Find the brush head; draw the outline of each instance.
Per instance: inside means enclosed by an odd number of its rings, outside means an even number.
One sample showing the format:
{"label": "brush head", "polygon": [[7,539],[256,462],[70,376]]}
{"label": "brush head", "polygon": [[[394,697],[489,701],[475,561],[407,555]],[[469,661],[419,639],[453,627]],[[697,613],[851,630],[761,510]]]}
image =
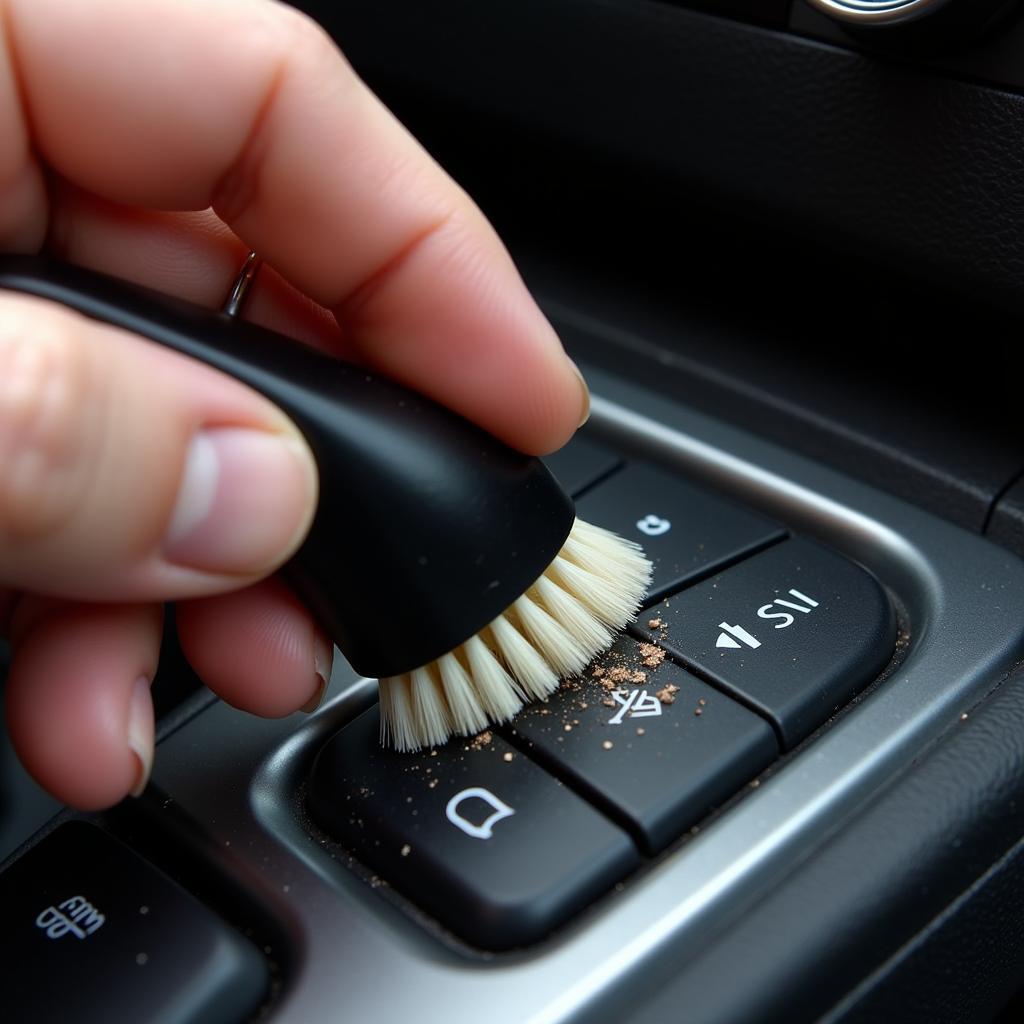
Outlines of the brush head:
{"label": "brush head", "polygon": [[544,572],[504,612],[455,649],[415,671],[380,679],[381,742],[403,752],[442,744],[453,735],[469,735],[512,718],[527,702],[542,699],[554,691],[562,678],[579,674],[594,657],[610,646],[617,632],[633,619],[651,580],[651,565],[638,545],[576,518],[566,542]]}

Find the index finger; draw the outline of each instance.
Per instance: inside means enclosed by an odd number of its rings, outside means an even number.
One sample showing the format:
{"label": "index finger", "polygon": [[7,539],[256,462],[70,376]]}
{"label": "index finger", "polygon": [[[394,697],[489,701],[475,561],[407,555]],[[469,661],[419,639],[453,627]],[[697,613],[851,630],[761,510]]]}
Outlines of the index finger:
{"label": "index finger", "polygon": [[[0,0],[9,63],[20,86],[23,108],[20,112],[0,67],[0,137],[30,140],[0,164],[0,231],[11,218],[5,181],[25,190],[34,153],[75,184],[114,201],[161,209],[213,209],[294,285],[335,312],[365,361],[465,414],[513,445],[536,453],[563,444],[586,413],[586,389],[551,328],[528,294],[503,246],[480,212],[360,81],[325,34],[306,17],[283,5],[257,0],[98,0],[71,4],[57,0]],[[32,224],[6,228],[11,238],[32,237]],[[25,202],[26,216],[40,218],[39,203]]]}

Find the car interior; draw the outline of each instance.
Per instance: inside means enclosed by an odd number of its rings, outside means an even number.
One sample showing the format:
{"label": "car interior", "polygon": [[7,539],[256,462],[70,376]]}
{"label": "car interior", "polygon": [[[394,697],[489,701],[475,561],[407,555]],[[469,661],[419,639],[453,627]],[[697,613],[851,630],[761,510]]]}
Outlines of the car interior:
{"label": "car interior", "polygon": [[146,793],[98,815],[64,809],[27,778],[5,739],[0,742],[0,869],[3,1020],[167,1022],[525,1022],[1017,1021],[1024,1017],[1024,449],[1019,413],[1024,282],[1024,9],[999,0],[304,0],[363,78],[485,210],[592,388],[591,420],[547,462],[584,519],[641,543],[655,565],[652,586],[635,623],[585,673],[505,725],[413,755],[380,748],[376,686],[337,656],[325,703],[313,714],[263,721],[226,706],[204,688],[175,647],[172,612],[154,694],[158,715],[156,767]]}

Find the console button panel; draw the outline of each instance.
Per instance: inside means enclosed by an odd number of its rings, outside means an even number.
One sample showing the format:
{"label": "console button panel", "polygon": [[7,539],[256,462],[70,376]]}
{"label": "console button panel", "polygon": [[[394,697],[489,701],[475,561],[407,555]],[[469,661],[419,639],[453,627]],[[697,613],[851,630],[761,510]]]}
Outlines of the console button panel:
{"label": "console button panel", "polygon": [[549,699],[526,708],[510,723],[431,751],[404,755],[380,748],[378,711],[374,707],[328,740],[315,763],[307,802],[314,820],[372,870],[466,942],[490,950],[506,950],[539,941],[648,858],[656,855],[747,786],[784,751],[794,747],[879,674],[895,650],[895,615],[885,591],[865,569],[815,542],[789,536],[785,526],[663,470],[641,463],[626,463],[591,440],[575,440],[555,458],[554,472],[583,491],[576,508],[581,518],[639,542],[654,564],[654,582],[637,623],[578,678],[566,681]]}

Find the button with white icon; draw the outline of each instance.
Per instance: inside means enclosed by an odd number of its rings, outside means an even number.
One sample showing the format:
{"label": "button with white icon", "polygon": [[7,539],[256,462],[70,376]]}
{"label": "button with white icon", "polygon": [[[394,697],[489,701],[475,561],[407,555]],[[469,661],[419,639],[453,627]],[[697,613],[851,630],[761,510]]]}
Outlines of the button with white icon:
{"label": "button with white icon", "polygon": [[313,820],[374,873],[460,937],[481,949],[502,950],[535,942],[615,884],[639,862],[638,850],[628,835],[492,729],[474,738],[457,738],[434,750],[403,754],[381,747],[379,712],[376,705],[342,729],[323,747],[313,767],[307,803]]}
{"label": "button with white icon", "polygon": [[[889,599],[877,581],[859,565],[830,550],[800,538],[778,544],[674,596],[644,613],[637,626],[672,652],[683,664],[690,665],[774,723],[789,749],[820,725],[877,675],[892,656],[895,640],[895,619]],[[647,623],[658,619],[660,628],[652,630]]]}
{"label": "button with white icon", "polygon": [[513,728],[529,754],[536,750],[579,790],[614,808],[618,817],[630,822],[646,854],[654,855],[743,787],[777,757],[778,749],[773,730],[762,718],[631,637],[621,637],[578,678],[543,702],[526,707],[513,721]]}
{"label": "button with white icon", "polygon": [[679,478],[647,465],[631,462],[576,500],[579,517],[638,542],[655,566],[646,604],[653,603],[681,588],[689,581],[714,572],[717,568],[785,537],[784,528],[754,512]]}

